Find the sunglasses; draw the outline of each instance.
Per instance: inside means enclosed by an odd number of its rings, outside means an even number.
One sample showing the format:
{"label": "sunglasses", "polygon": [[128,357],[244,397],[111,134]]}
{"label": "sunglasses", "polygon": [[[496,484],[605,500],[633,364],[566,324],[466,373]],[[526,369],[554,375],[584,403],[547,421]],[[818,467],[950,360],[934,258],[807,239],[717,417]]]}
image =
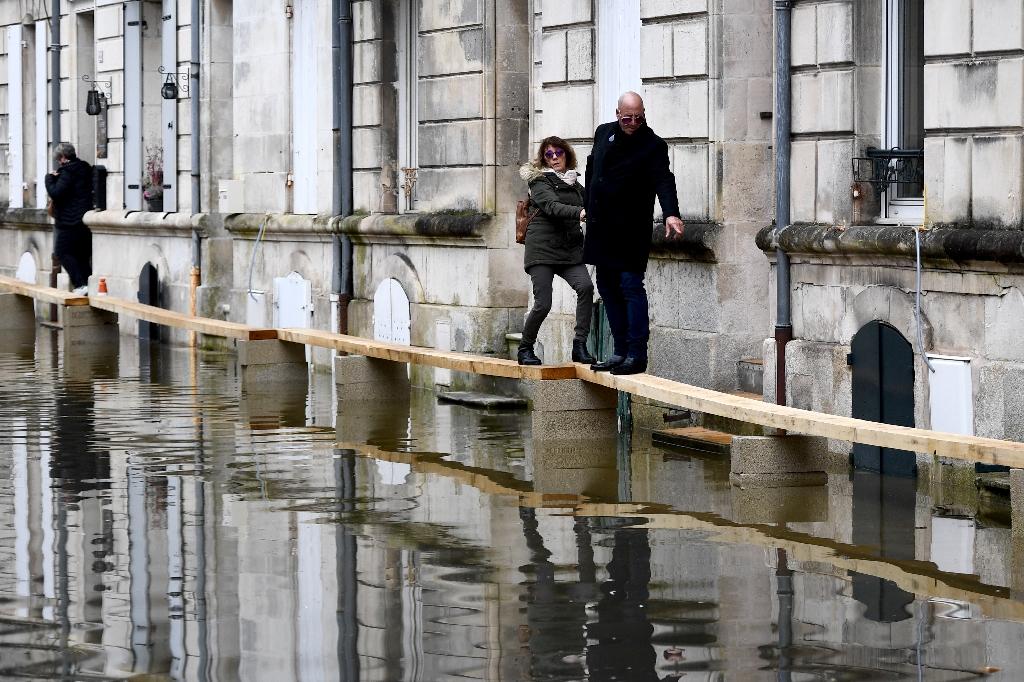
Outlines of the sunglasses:
{"label": "sunglasses", "polygon": [[544,157],[548,159],[560,158],[565,155],[565,151],[561,149],[550,149],[544,152]]}
{"label": "sunglasses", "polygon": [[645,119],[645,114],[639,114],[637,115],[631,115],[619,116],[619,121],[628,124],[638,123],[642,123]]}

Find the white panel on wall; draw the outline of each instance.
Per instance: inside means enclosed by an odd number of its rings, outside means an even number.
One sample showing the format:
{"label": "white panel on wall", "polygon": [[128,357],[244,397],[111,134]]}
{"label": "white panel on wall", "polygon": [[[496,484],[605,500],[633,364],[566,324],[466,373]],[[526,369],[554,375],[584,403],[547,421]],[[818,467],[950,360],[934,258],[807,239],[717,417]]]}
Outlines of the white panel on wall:
{"label": "white panel on wall", "polygon": [[[163,159],[163,211],[175,212],[178,210],[177,185],[177,144],[178,132],[177,117],[178,99],[161,99],[161,108]],[[177,55],[177,0],[163,0],[161,46],[161,62],[166,72],[178,72]]]}
{"label": "white panel on wall", "polygon": [[970,359],[928,355],[930,362],[935,371],[929,373],[929,396],[931,420],[931,430],[968,435],[974,435],[973,408],[973,397]]}
{"label": "white panel on wall", "polygon": [[317,83],[316,28],[317,2],[313,0],[297,0],[294,7],[293,30],[294,55],[293,60],[292,128],[293,148],[293,207],[295,213],[316,213],[317,165]]}
{"label": "white panel on wall", "polygon": [[375,340],[389,341],[404,345],[410,345],[411,341],[410,331],[411,325],[410,302],[400,283],[392,277],[383,281],[378,287],[374,296],[374,309],[373,318],[374,336]]}
{"label": "white panel on wall", "polygon": [[36,172],[39,177],[36,180],[36,207],[41,208],[47,205],[47,195],[43,177],[50,167],[50,157],[48,145],[48,122],[47,118],[48,106],[47,51],[48,38],[47,21],[36,21],[35,36],[35,142]]}
{"label": "white panel on wall", "polygon": [[941,571],[966,574],[974,574],[974,550],[976,531],[975,521],[971,519],[940,517],[932,517],[931,549],[930,558]]}
{"label": "white panel on wall", "polygon": [[133,0],[126,3],[124,7],[124,138],[124,207],[129,210],[142,210],[143,203],[142,192],[143,163],[142,156],[142,97],[141,0]]}
{"label": "white panel on wall", "polygon": [[631,90],[642,94],[640,50],[641,40],[640,0],[598,0],[597,38],[598,64],[597,84],[598,88],[598,109],[595,113],[599,122],[613,121],[618,97],[621,93]]}
{"label": "white panel on wall", "polygon": [[7,26],[8,68],[7,78],[8,88],[8,157],[9,179],[9,207],[14,208],[24,207],[24,129],[23,99],[22,82],[23,74],[22,53],[22,28],[20,24]]}
{"label": "white panel on wall", "polygon": [[310,281],[305,279],[298,272],[292,272],[286,277],[273,279],[274,302],[274,327],[285,328],[307,328],[311,327],[312,303],[312,286]]}

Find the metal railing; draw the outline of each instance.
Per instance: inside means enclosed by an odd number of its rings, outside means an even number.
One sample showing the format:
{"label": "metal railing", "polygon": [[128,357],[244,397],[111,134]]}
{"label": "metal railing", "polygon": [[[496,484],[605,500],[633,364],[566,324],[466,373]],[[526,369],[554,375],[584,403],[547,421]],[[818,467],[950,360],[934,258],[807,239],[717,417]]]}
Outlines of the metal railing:
{"label": "metal railing", "polygon": [[917,186],[923,187],[924,177],[924,158],[923,149],[883,149],[868,147],[865,151],[866,157],[853,157],[853,177],[856,182],[863,182],[871,184],[879,196],[888,191],[891,186],[910,188]]}

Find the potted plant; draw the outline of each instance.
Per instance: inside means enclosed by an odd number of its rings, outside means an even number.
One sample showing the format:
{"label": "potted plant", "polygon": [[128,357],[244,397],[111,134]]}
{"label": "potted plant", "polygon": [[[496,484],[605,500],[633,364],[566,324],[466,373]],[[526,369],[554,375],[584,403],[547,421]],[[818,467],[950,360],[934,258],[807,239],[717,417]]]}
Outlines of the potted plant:
{"label": "potted plant", "polygon": [[155,145],[149,145],[146,150],[144,175],[143,180],[143,196],[148,211],[159,212],[163,211],[163,166],[162,147]]}

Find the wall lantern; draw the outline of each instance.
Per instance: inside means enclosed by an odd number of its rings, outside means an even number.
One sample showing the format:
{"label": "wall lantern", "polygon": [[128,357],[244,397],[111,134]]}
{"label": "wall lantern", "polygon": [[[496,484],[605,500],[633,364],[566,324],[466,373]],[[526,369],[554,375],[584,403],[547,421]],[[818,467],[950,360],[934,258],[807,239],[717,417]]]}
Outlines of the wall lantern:
{"label": "wall lantern", "polygon": [[187,72],[180,72],[166,71],[162,66],[158,68],[158,72],[165,76],[164,82],[160,91],[162,99],[171,100],[177,99],[179,92],[189,95],[189,84],[190,74]]}
{"label": "wall lantern", "polygon": [[103,90],[110,91],[112,86],[110,80],[97,80],[93,79],[88,75],[83,75],[81,79],[85,82],[90,84],[91,86],[87,93],[86,113],[91,116],[99,115],[103,111],[107,104],[109,97]]}

